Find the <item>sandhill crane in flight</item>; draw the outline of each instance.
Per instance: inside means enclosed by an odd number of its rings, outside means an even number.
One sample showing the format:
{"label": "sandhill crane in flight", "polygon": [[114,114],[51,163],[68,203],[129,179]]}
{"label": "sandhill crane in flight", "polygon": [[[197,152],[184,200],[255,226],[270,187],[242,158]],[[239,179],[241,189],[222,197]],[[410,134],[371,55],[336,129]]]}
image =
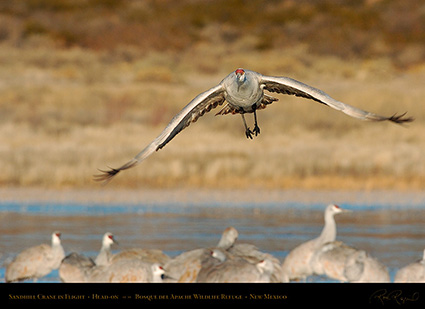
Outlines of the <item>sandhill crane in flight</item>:
{"label": "sandhill crane in flight", "polygon": [[[334,99],[324,92],[320,90],[288,77],[278,77],[266,76],[253,71],[238,68],[227,76],[217,85],[197,96],[176,115],[157,138],[148,145],[131,160],[118,168],[111,168],[95,176],[95,180],[107,183],[119,172],[133,167],[144,160],[157,150],[161,149],[186,127],[211,110],[226,103],[216,115],[235,114],[241,114],[245,129],[246,138],[252,139],[253,135],[257,136],[260,132],[258,124],[256,111],[265,108],[278,99],[266,94],[264,90],[271,92],[298,96],[318,102],[340,111],[352,117],[363,120],[376,121],[389,121],[400,124],[413,121],[412,117],[404,117],[406,113],[387,117],[365,111],[341,102]],[[252,131],[247,125],[244,113],[254,113],[254,126]]]}
{"label": "sandhill crane in flight", "polygon": [[19,281],[32,278],[36,281],[37,279],[45,276],[55,269],[58,269],[62,260],[65,256],[64,250],[61,244],[60,237],[61,233],[56,231],[52,234],[51,241],[51,245],[43,244],[33,247],[31,247],[23,251],[18,255],[15,258],[7,267],[5,277],[6,282]]}

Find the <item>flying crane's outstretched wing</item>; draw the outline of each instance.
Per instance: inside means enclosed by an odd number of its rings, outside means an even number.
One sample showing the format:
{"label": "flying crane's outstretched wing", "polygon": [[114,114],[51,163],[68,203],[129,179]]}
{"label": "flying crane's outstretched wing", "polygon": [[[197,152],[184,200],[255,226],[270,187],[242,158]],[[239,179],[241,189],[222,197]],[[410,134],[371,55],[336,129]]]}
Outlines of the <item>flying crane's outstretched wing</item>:
{"label": "flying crane's outstretched wing", "polygon": [[272,77],[263,75],[260,82],[263,89],[272,92],[297,96],[313,100],[340,111],[352,117],[364,120],[375,121],[391,121],[400,124],[413,121],[413,117],[404,117],[406,113],[399,115],[395,114],[389,117],[382,116],[374,113],[368,112],[350,105],[341,102],[334,99],[324,92],[318,89],[287,77]]}
{"label": "flying crane's outstretched wing", "polygon": [[198,95],[175,116],[166,127],[159,136],[155,139],[132,159],[120,167],[118,168],[111,168],[105,171],[100,171],[103,173],[93,177],[97,181],[109,182],[114,176],[122,170],[128,169],[136,165],[144,160],[156,151],[162,148],[176,136],[180,132],[192,123],[197,121],[197,119],[219,105],[222,105],[225,100],[224,91],[224,87],[220,84]]}

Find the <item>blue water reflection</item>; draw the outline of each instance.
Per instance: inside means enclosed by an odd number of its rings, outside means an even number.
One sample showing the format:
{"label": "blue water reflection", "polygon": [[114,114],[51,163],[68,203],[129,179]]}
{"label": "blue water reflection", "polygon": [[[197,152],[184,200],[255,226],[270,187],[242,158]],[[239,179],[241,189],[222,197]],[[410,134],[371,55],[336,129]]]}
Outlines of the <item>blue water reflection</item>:
{"label": "blue water reflection", "polygon": [[[283,260],[290,250],[299,244],[315,237],[320,233],[323,226],[323,214],[326,204],[320,203],[249,203],[245,202],[237,203],[181,203],[177,202],[128,204],[29,202],[0,202],[0,281],[4,281],[4,265],[11,261],[16,254],[28,247],[49,241],[51,232],[59,229],[62,233],[62,243],[67,253],[75,251],[94,257],[100,248],[102,235],[108,231],[115,235],[120,244],[114,247],[115,251],[135,247],[160,249],[172,257],[186,250],[216,245],[225,227],[234,226],[239,232],[239,241],[253,244],[262,250],[270,253]],[[357,203],[346,203],[341,206],[354,212],[336,216],[338,231],[338,239],[358,248],[366,250],[385,264],[393,277],[397,269],[420,258],[425,247],[425,205],[419,204],[411,205],[404,203],[387,205],[373,202],[361,204]],[[54,282],[59,280],[57,272],[53,272],[38,282]],[[311,278],[310,281],[327,281],[322,278]]]}

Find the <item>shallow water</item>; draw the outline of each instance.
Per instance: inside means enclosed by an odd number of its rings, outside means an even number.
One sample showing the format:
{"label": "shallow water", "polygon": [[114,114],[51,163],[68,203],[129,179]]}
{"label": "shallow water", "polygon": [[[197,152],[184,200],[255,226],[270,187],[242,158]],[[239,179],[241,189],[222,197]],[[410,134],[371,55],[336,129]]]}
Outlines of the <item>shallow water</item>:
{"label": "shallow water", "polygon": [[[171,256],[175,256],[183,251],[216,245],[225,227],[234,226],[239,232],[239,242],[255,244],[258,248],[283,260],[290,250],[299,244],[315,237],[320,233],[323,226],[323,212],[327,204],[322,201],[328,199],[322,195],[316,197],[310,192],[310,199],[296,198],[278,203],[265,198],[252,201],[242,199],[238,202],[231,203],[224,199],[196,199],[189,203],[166,198],[162,196],[161,200],[135,203],[131,202],[56,201],[6,200],[0,201],[0,281],[4,282],[5,267],[19,252],[28,247],[42,243],[49,243],[51,233],[55,230],[62,231],[62,243],[67,254],[74,251],[94,257],[100,248],[102,236],[107,231],[112,232],[120,244],[112,247],[116,251],[135,247],[160,249]],[[386,202],[381,195],[375,195],[380,198],[370,198],[366,200],[337,197],[333,197],[341,207],[352,210],[351,213],[338,214],[336,218],[338,230],[337,239],[355,247],[365,250],[388,266],[392,279],[397,269],[422,257],[425,246],[425,201],[422,196],[404,201],[402,196],[397,200],[391,199]],[[37,282],[59,282],[58,272],[54,272]],[[311,277],[308,282],[328,282],[327,278]]]}

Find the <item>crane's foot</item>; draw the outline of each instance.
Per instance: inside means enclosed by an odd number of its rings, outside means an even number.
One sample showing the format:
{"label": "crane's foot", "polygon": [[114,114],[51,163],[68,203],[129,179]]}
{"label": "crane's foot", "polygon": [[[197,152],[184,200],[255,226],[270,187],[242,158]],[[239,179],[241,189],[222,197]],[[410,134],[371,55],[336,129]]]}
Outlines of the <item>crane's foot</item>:
{"label": "crane's foot", "polygon": [[249,139],[253,139],[253,134],[255,133],[248,128],[247,127],[245,133],[247,138]]}
{"label": "crane's foot", "polygon": [[254,132],[256,137],[258,135],[260,134],[260,129],[256,123],[253,130],[253,134]]}

